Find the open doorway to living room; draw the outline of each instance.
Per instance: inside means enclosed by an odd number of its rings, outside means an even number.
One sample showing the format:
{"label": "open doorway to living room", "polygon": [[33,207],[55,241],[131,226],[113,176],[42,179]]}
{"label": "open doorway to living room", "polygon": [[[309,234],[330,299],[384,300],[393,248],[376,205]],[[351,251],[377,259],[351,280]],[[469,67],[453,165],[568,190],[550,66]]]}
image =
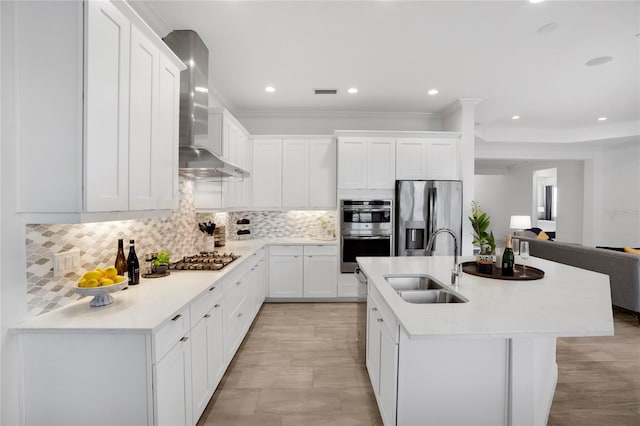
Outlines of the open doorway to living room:
{"label": "open doorway to living room", "polygon": [[534,198],[532,201],[533,208],[532,221],[532,226],[542,229],[548,235],[552,238],[556,238],[556,223],[558,211],[558,169],[555,167],[539,170],[535,170],[533,174]]}

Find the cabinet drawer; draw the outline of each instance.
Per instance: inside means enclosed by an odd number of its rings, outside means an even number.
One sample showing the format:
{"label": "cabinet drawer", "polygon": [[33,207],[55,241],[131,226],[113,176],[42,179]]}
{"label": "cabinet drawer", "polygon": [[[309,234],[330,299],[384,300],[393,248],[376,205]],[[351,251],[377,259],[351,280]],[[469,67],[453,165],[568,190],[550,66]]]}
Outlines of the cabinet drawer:
{"label": "cabinet drawer", "polygon": [[337,256],[337,246],[333,245],[315,245],[311,246],[304,246],[304,255],[318,255]]}
{"label": "cabinet drawer", "polygon": [[220,298],[222,294],[222,285],[217,283],[209,286],[207,290],[197,298],[190,305],[190,311],[191,327],[195,326],[214,305]]}
{"label": "cabinet drawer", "polygon": [[189,307],[187,306],[180,311],[162,326],[154,335],[154,362],[156,362],[162,358],[181,338],[187,334],[190,328],[190,320]]}
{"label": "cabinet drawer", "polygon": [[270,256],[287,255],[303,255],[303,246],[270,246]]}
{"label": "cabinet drawer", "polygon": [[243,301],[246,296],[247,292],[247,284],[244,280],[244,276],[242,280],[238,280],[234,283],[232,288],[228,291],[224,298],[225,312],[229,313],[234,312]]}
{"label": "cabinet drawer", "polygon": [[250,259],[251,266],[257,264],[260,260],[264,259],[265,254],[265,250],[266,249],[262,248],[253,253],[253,254]]}
{"label": "cabinet drawer", "polygon": [[398,344],[399,338],[399,325],[395,316],[392,311],[384,301],[378,291],[373,286],[369,286],[369,294],[376,305],[378,314],[382,319],[384,325],[387,329],[394,342]]}

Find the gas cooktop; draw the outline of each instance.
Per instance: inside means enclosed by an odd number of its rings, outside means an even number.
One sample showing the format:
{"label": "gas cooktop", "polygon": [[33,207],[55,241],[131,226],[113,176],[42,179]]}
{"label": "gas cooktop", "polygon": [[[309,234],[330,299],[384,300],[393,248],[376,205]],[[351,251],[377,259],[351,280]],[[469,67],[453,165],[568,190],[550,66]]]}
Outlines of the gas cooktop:
{"label": "gas cooktop", "polygon": [[209,271],[214,270],[218,271],[241,256],[230,253],[222,253],[215,251],[213,252],[201,252],[197,255],[185,257],[181,260],[170,264],[169,269],[172,270],[204,270]]}

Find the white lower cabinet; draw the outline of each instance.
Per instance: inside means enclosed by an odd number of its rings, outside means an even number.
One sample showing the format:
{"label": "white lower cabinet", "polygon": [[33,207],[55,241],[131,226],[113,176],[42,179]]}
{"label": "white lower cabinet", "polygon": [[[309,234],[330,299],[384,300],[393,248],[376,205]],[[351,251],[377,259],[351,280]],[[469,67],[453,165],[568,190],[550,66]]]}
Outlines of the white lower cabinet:
{"label": "white lower cabinet", "polygon": [[161,426],[192,425],[191,400],[191,347],[189,341],[189,335],[181,338],[177,344],[154,366],[155,404],[155,424]]}
{"label": "white lower cabinet", "polygon": [[271,246],[269,257],[269,289],[268,294],[270,298],[337,298],[338,259],[337,254],[337,247],[332,245],[305,246]]}
{"label": "white lower cabinet", "polygon": [[303,295],[303,246],[271,246],[269,249],[269,298],[301,298]]}
{"label": "white lower cabinet", "polygon": [[220,304],[215,303],[191,331],[192,384],[192,407],[194,423],[200,417],[207,405],[224,372],[225,367],[223,341],[223,312]]}
{"label": "white lower cabinet", "polygon": [[367,334],[366,365],[384,425],[396,425],[396,420],[398,369],[398,326],[389,309],[379,301],[374,289],[370,287],[370,291],[367,301]]}
{"label": "white lower cabinet", "polygon": [[303,293],[304,297],[329,298],[333,298],[337,297],[337,272],[338,268],[337,249],[335,246],[304,246],[304,262],[303,266],[304,272]]}
{"label": "white lower cabinet", "polygon": [[[77,329],[33,332],[17,330],[19,349],[22,354],[23,425],[40,425],[44,424],[109,426],[116,425],[139,426],[163,425],[172,426],[191,426],[197,423],[262,304],[265,296],[264,249],[261,249],[191,300],[189,304],[168,318],[153,331],[130,329],[81,330]],[[95,360],[109,360],[109,365],[101,363]],[[56,391],[51,393],[51,383],[55,383]],[[73,401],[73,409],[69,409],[69,401]]]}

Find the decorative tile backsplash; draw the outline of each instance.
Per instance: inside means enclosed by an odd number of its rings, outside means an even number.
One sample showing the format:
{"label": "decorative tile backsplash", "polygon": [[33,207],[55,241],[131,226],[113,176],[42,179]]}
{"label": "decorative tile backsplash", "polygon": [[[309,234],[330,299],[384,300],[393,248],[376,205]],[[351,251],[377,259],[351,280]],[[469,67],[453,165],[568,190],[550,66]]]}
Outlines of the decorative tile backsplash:
{"label": "decorative tile backsplash", "polygon": [[[166,248],[171,252],[172,259],[178,259],[202,250],[204,234],[198,230],[198,222],[214,221],[217,225],[226,225],[228,240],[238,239],[237,229],[251,229],[251,238],[288,237],[315,237],[326,235],[326,229],[335,233],[335,211],[243,212],[196,213],[193,198],[192,181],[180,177],[180,206],[169,218],[164,218],[79,224],[26,225],[27,275],[27,301],[30,314],[36,316],[82,298],[71,289],[84,271],[114,264],[117,250],[117,239],[125,239],[125,255],[128,254],[129,239],[135,239],[137,255],[142,267],[144,263],[144,254]],[[74,248],[80,249],[81,262],[80,273],[72,272],[54,278],[52,260],[53,254]],[[236,221],[243,218],[250,219],[251,226],[236,225]],[[321,221],[326,222],[325,228],[321,228]]]}
{"label": "decorative tile backsplash", "polygon": [[[238,239],[237,230],[250,230],[252,238],[265,238],[288,237],[296,238],[309,237],[326,237],[328,232],[335,237],[336,216],[334,211],[238,211],[229,214],[229,224],[227,228],[230,239]],[[246,219],[250,220],[250,225],[237,224],[238,219]]]}

